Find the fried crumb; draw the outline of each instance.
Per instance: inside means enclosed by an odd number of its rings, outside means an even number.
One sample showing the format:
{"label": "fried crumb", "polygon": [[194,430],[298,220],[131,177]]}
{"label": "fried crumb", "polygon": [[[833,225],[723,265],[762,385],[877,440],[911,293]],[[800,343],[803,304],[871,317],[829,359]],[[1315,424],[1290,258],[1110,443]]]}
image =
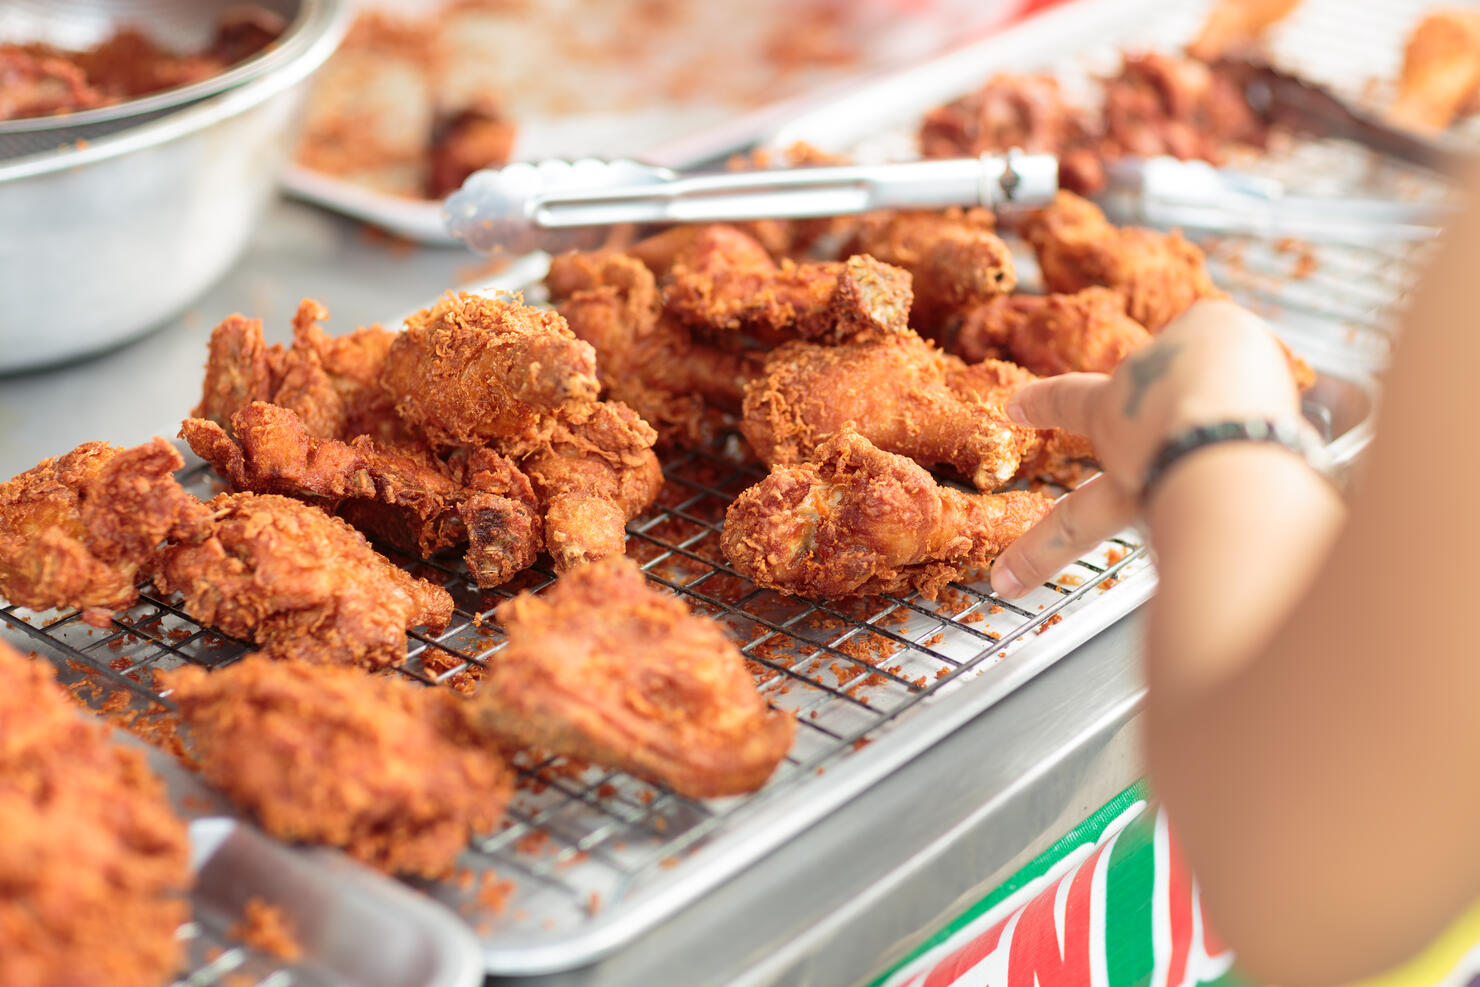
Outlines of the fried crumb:
{"label": "fried crumb", "polygon": [[474,899],[477,904],[499,917],[503,914],[517,888],[516,882],[511,879],[500,879],[495,871],[489,870],[483,873]]}
{"label": "fried crumb", "polygon": [[1062,613],[1056,613],[1045,621],[1042,625],[1037,628],[1036,633],[1041,634],[1051,627],[1055,626],[1062,621],[1063,617]]}
{"label": "fried crumb", "polygon": [[270,904],[263,899],[255,896],[247,899],[243,907],[241,920],[231,927],[229,935],[249,947],[285,962],[295,962],[302,957],[303,953],[290,922],[280,907]]}

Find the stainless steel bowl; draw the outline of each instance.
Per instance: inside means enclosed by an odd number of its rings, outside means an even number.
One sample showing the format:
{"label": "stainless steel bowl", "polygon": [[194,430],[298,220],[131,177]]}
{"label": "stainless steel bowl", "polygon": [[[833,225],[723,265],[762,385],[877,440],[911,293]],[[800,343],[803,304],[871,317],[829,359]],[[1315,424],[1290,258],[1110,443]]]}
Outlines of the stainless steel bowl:
{"label": "stainless steel bowl", "polygon": [[[230,89],[94,140],[0,161],[0,373],[30,369],[100,351],[147,332],[186,307],[236,260],[274,190],[277,176],[289,153],[292,126],[306,93],[305,80],[335,49],[348,23],[344,0],[281,0],[291,24],[277,46],[294,54]],[[172,6],[204,10],[209,21],[228,3],[182,0]]]}

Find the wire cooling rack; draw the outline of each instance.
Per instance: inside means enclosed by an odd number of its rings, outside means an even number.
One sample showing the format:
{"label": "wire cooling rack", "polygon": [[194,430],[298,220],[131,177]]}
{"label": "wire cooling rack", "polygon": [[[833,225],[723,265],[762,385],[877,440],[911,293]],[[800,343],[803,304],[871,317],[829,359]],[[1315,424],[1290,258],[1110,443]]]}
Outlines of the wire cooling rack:
{"label": "wire cooling rack", "polygon": [[[1077,606],[1118,592],[1119,581],[1149,569],[1142,544],[1132,533],[1107,542],[1021,602],[998,601],[982,583],[952,583],[934,603],[909,595],[837,603],[804,601],[757,588],[727,566],[718,545],[725,509],[738,493],[766,475],[733,437],[713,448],[690,453],[669,464],[659,504],[629,526],[628,550],[652,581],[680,595],[692,608],[721,622],[740,645],[759,686],[774,706],[794,713],[799,725],[793,747],[765,789],[754,795],[702,801],[685,798],[627,776],[557,758],[519,763],[521,781],[502,828],[470,845],[452,880],[419,885],[463,914],[484,942],[492,969],[546,966],[553,961],[525,956],[531,942],[563,947],[570,958],[598,949],[597,941],[571,944],[582,933],[622,924],[624,905],[657,890],[670,902],[704,848],[743,828],[742,821],[765,807],[815,801],[841,763],[865,760],[868,750],[939,697],[1003,664],[1033,641],[1043,647]],[[0,608],[6,635],[41,652],[74,674],[84,668],[95,685],[94,706],[154,731],[171,716],[168,697],[156,691],[154,674],[187,664],[218,668],[252,651],[251,645],[194,622],[178,601],[145,588],[140,603],[102,630],[86,625],[78,612],[35,613],[15,607]],[[504,639],[491,611],[521,589],[539,591],[555,580],[552,571],[539,565],[494,591],[470,584],[459,559],[400,560],[409,570],[448,587],[456,603],[454,620],[440,636],[412,632],[399,674],[470,692],[482,666],[495,659]],[[193,465],[180,474],[187,490],[209,497],[220,483],[204,465]],[[196,974],[190,985],[211,983],[237,955],[228,950]],[[1145,586],[1120,605],[1117,614],[1145,597]]]}

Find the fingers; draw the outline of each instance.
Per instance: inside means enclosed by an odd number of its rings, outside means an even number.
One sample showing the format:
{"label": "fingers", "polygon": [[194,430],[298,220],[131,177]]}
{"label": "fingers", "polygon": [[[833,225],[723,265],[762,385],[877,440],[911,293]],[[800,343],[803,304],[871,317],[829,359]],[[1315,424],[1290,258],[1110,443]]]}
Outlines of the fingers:
{"label": "fingers", "polygon": [[1088,435],[1097,398],[1109,385],[1110,378],[1102,374],[1070,373],[1034,382],[1017,390],[1007,402],[1004,411],[1008,418],[1017,424],[1043,428],[1060,428],[1082,435]]}
{"label": "fingers", "polygon": [[1134,499],[1102,475],[1093,479],[1060,501],[1047,516],[1000,555],[992,568],[991,581],[994,590],[1003,598],[1019,598],[1040,585],[1084,553],[1128,526],[1137,515]]}

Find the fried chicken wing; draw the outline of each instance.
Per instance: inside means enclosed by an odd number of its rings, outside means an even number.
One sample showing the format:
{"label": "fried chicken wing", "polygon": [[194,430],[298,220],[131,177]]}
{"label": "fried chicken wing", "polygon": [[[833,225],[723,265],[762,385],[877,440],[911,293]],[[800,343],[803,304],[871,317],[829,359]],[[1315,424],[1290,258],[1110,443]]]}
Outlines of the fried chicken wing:
{"label": "fried chicken wing", "polygon": [[158,987],[179,971],[185,957],[177,930],[188,919],[189,849],[185,824],[175,816],[139,751],[111,745],[103,725],[81,716],[44,661],[30,661],[0,641],[0,784],[0,819],[4,819],[5,839],[0,842],[0,983],[30,987]]}
{"label": "fried chicken wing", "polygon": [[832,341],[845,340],[861,334],[901,332],[907,327],[912,297],[908,273],[866,256],[855,256],[846,261],[797,264],[787,259],[776,263],[758,241],[734,227],[719,225],[703,227],[674,257],[662,294],[667,311],[695,330],[709,332],[741,332],[768,346],[793,338]]}
{"label": "fried chicken wing", "polygon": [[436,444],[453,446],[534,436],[544,418],[556,410],[591,403],[599,394],[595,352],[589,344],[577,338],[558,314],[522,304],[519,299],[496,299],[461,292],[447,295],[431,308],[413,314],[392,345],[381,378],[382,387],[395,398],[396,411]]}
{"label": "fried chicken wing", "polygon": [[662,444],[673,449],[704,445],[718,434],[723,412],[738,412],[745,383],[759,374],[762,360],[754,355],[733,352],[696,341],[688,328],[662,311],[655,277],[638,258],[616,252],[570,253],[553,258],[546,284],[559,311],[575,334],[595,347],[605,396],[627,404],[658,431]]}
{"label": "fried chicken wing", "polygon": [[215,422],[188,418],[180,431],[193,450],[230,481],[234,490],[293,496],[344,518],[365,533],[424,559],[459,544],[469,545],[465,559],[475,582],[482,587],[498,586],[532,564],[544,544],[538,505],[528,478],[509,460],[488,449],[461,449],[444,459],[419,446],[383,446],[365,435],[346,443],[312,438],[294,411],[255,401],[232,416],[234,439]]}
{"label": "fried chicken wing", "polygon": [[1258,43],[1272,27],[1289,16],[1299,6],[1300,0],[1219,0],[1208,15],[1197,38],[1189,47],[1189,53],[1195,58],[1210,62],[1235,49]]}
{"label": "fried chicken wing", "polygon": [[592,402],[556,416],[540,439],[510,450],[534,485],[544,513],[544,542],[559,573],[581,564],[625,553],[625,525],[655,500],[662,483],[661,464],[652,449],[658,434],[629,408],[619,402]]}
{"label": "fried chicken wing", "polygon": [[982,401],[956,393],[946,383],[950,363],[945,354],[911,332],[828,347],[797,341],[778,348],[766,361],[766,375],[747,386],[741,430],[757,455],[769,465],[791,465],[810,459],[821,444],[849,423],[880,449],[909,457],[924,466],[950,465],[968,477],[980,490],[993,490],[1010,481],[1020,468],[1011,425]]}
{"label": "fried chicken wing", "polygon": [[1402,70],[1398,85],[1398,96],[1390,111],[1391,118],[1401,126],[1424,132],[1435,132],[1447,128],[1463,113],[1473,111],[1480,88],[1480,11],[1469,9],[1446,9],[1432,12],[1420,22],[1407,42]]}
{"label": "fried chicken wing", "polygon": [[253,401],[270,402],[296,411],[311,434],[318,438],[345,439],[366,433],[387,442],[404,438],[407,432],[394,414],[392,398],[379,387],[378,380],[395,334],[376,327],[363,328],[342,337],[329,337],[319,324],[328,314],[320,304],[305,298],[295,315],[292,347],[265,344],[261,321],[233,314],[212,332],[201,401],[192,411],[192,417],[210,420],[230,432],[232,415]]}
{"label": "fried chicken wing", "polygon": [[789,749],[795,725],[790,715],[768,709],[735,646],[718,623],[690,613],[681,601],[649,586],[635,563],[620,557],[573,569],[538,597],[526,592],[500,606],[496,615],[508,634],[508,644],[491,662],[475,702],[477,723],[510,746],[532,746],[623,770],[696,799],[736,794],[760,789]]}
{"label": "fried chicken wing", "polygon": [[1152,339],[1145,328],[1126,315],[1126,301],[1119,292],[1095,285],[1073,294],[1003,296],[964,312],[942,335],[942,346],[972,363],[991,358],[1008,358],[1043,377],[1072,372],[1111,373],[1129,353]]}
{"label": "fried chicken wing", "polygon": [[472,835],[491,831],[501,818],[512,789],[512,772],[497,754],[473,747],[457,705],[465,702],[446,689],[430,688],[354,669],[272,662],[262,657],[253,657],[216,671],[189,666],[169,674],[166,680],[190,732],[205,777],[280,840],[338,846],[356,859],[387,872],[433,878],[446,877]]}
{"label": "fried chicken wing", "polygon": [[88,623],[106,627],[114,611],[125,609],[137,600],[136,585],[151,571],[161,542],[167,537],[196,538],[204,534],[204,507],[175,483],[171,475],[184,461],[168,443],[158,440],[124,451],[100,442],[87,442],[61,457],[48,460],[0,485],[0,595],[11,603],[39,610],[63,607],[81,608]]}
{"label": "fried chicken wing", "polygon": [[1035,249],[1047,288],[1054,292],[1070,294],[1098,285],[1117,290],[1126,298],[1126,314],[1155,334],[1199,299],[1227,297],[1213,283],[1207,272],[1203,252],[1175,231],[1169,234],[1141,228],[1113,226],[1096,205],[1071,193],[1061,192],[1053,205],[1032,214],[1024,224],[1023,233]]}
{"label": "fried chicken wing", "polygon": [[[1015,479],[1043,480],[1071,487],[1086,479],[1091,471],[1089,464],[1095,458],[1092,446],[1087,438],[1057,429],[1037,429],[1010,424],[1017,448],[1016,453],[1020,463]],[[949,364],[947,382],[954,392],[981,400],[999,410],[1017,389],[1039,378],[1028,370],[1014,363],[990,359],[970,364],[952,358]]]}
{"label": "fried chicken wing", "polygon": [[983,209],[964,211],[883,213],[866,217],[844,252],[870,255],[880,262],[907,270],[911,274],[914,299],[910,314],[910,325],[928,338],[934,338],[950,318],[964,310],[1010,292],[1017,286],[1017,276],[1009,248],[994,234],[995,218]]}
{"label": "fried chicken wing", "polygon": [[181,591],[190,616],[229,634],[254,641],[270,656],[326,664],[386,665],[405,656],[405,631],[422,624],[439,633],[451,618],[452,600],[447,590],[411,576],[379,555],[351,525],[299,501],[278,495],[221,494],[205,504],[212,513],[210,535],[197,543],[167,545],[154,581],[163,592]]}
{"label": "fried chicken wing", "polygon": [[966,494],[941,485],[912,459],[882,451],[850,427],[845,427],[819,446],[810,462],[774,468],[769,478],[742,493],[729,508],[721,540],[725,556],[738,571],[760,585],[790,594],[829,599],[914,591],[934,600],[944,584],[984,566],[1049,511],[1053,499],[1041,494],[1017,491],[1000,494]]}

